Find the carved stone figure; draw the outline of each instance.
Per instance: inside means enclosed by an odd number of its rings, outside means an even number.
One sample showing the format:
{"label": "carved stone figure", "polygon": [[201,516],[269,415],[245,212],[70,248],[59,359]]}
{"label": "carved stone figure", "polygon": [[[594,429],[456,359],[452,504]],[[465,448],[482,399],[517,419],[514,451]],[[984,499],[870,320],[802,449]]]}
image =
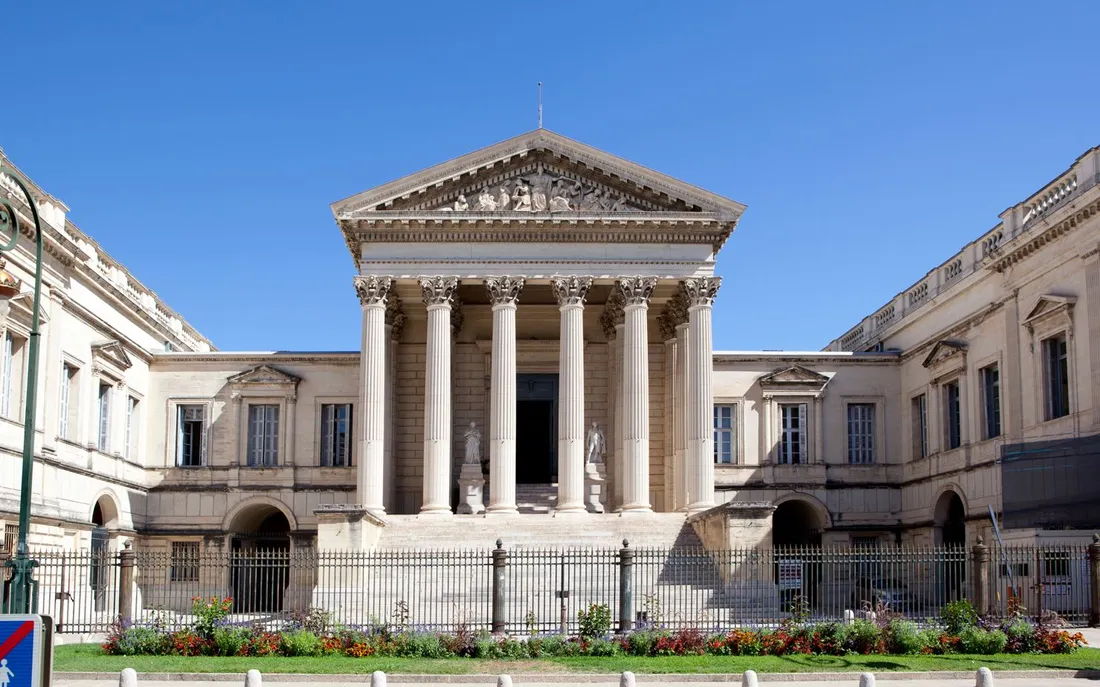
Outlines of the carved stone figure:
{"label": "carved stone figure", "polygon": [[504,211],[508,210],[511,198],[510,197],[507,184],[500,186],[497,209],[499,211]]}
{"label": "carved stone figure", "polygon": [[521,182],[518,182],[512,196],[513,204],[513,211],[518,212],[529,212],[531,209],[531,200],[528,187]]}
{"label": "carved stone figure", "polygon": [[486,187],[479,194],[475,208],[479,211],[497,211],[497,203],[488,188]]}
{"label": "carved stone figure", "polygon": [[468,203],[464,194],[460,194],[457,199],[454,206],[454,211],[468,211]]}
{"label": "carved stone figure", "polygon": [[541,185],[533,186],[531,202],[533,212],[544,212],[547,208],[547,199],[545,191]]}
{"label": "carved stone figure", "polygon": [[590,463],[602,463],[606,448],[605,439],[603,433],[596,422],[593,422],[587,434],[586,441],[586,461]]}
{"label": "carved stone figure", "polygon": [[464,462],[467,464],[480,464],[480,452],[481,432],[477,428],[475,422],[470,422],[469,428],[464,432],[465,442],[465,457]]}

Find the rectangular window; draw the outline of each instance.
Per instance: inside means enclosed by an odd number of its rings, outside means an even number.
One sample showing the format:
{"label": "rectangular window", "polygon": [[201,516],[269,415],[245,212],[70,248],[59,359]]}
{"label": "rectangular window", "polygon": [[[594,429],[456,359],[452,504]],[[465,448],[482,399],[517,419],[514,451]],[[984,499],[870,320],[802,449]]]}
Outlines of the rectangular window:
{"label": "rectangular window", "polygon": [[912,399],[911,403],[913,438],[913,455],[917,458],[922,458],[927,457],[928,451],[927,397],[924,393]]}
{"label": "rectangular window", "polygon": [[131,459],[137,456],[137,451],[136,447],[138,431],[140,427],[138,413],[138,402],[136,398],[128,395],[127,400],[125,435],[124,455],[127,459]]}
{"label": "rectangular window", "polygon": [[1054,419],[1066,416],[1070,413],[1069,392],[1068,351],[1067,340],[1064,333],[1042,341],[1046,382],[1046,420]]}
{"label": "rectangular window", "polygon": [[277,465],[277,450],[279,415],[279,405],[249,405],[248,467],[271,467]]}
{"label": "rectangular window", "polygon": [[22,368],[20,364],[24,340],[13,335],[10,331],[6,331],[3,338],[0,353],[0,416],[17,421],[21,403],[20,395],[22,383],[21,378]]}
{"label": "rectangular window", "polygon": [[177,458],[176,463],[178,467],[202,467],[205,463],[205,405],[178,405],[177,410]]}
{"label": "rectangular window", "polygon": [[73,392],[73,385],[75,374],[75,369],[66,362],[62,363],[62,372],[60,382],[59,399],[59,419],[58,436],[61,438],[69,438],[70,425],[70,399]]}
{"label": "rectangular window", "polygon": [[199,564],[200,542],[173,542],[171,554],[170,581],[175,582],[194,582],[199,580]]}
{"label": "rectangular window", "polygon": [[352,404],[322,404],[321,409],[321,466],[350,466],[350,451],[352,412]]}
{"label": "rectangular window", "polygon": [[5,524],[4,530],[3,549],[0,549],[10,554],[15,554],[18,540],[18,524]]}
{"label": "rectangular window", "polygon": [[948,449],[954,449],[961,446],[961,415],[960,386],[958,380],[944,384],[945,432],[945,442]]}
{"label": "rectangular window", "polygon": [[736,404],[720,404],[713,407],[714,423],[714,463],[719,464],[732,464],[737,462],[736,430]]}
{"label": "rectangular window", "polygon": [[105,452],[109,450],[109,437],[111,390],[111,384],[100,383],[97,403],[98,425],[98,437],[97,446],[98,450]]}
{"label": "rectangular window", "polygon": [[847,405],[848,455],[850,464],[874,464],[875,415],[875,405],[866,403],[853,403]]}
{"label": "rectangular window", "polygon": [[982,388],[983,412],[983,428],[984,438],[988,439],[1000,436],[1001,432],[1001,419],[999,381],[999,367],[995,364],[980,369]]}
{"label": "rectangular window", "polygon": [[779,404],[781,428],[778,462],[782,464],[801,464],[806,462],[806,430],[807,404]]}

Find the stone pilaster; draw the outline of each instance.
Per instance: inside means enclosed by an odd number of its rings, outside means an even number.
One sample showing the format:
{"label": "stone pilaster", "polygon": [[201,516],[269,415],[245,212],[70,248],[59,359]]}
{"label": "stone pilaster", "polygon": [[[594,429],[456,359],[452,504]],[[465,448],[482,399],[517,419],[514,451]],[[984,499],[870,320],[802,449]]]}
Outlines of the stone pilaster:
{"label": "stone pilaster", "polygon": [[677,337],[676,380],[678,391],[677,397],[678,401],[674,408],[675,444],[675,470],[678,475],[675,505],[677,511],[686,511],[688,503],[687,487],[690,473],[687,459],[688,431],[686,404],[689,397],[689,388],[690,378],[688,374],[690,367],[691,352],[689,326],[685,320],[676,326]]}
{"label": "stone pilaster", "polygon": [[713,384],[712,313],[713,301],[721,284],[721,279],[716,277],[702,277],[682,281],[683,287],[688,306],[690,353],[690,366],[688,370],[690,396],[686,398],[688,431],[687,459],[691,466],[689,473],[691,480],[688,484],[688,512],[699,512],[714,507],[713,422]]}
{"label": "stone pilaster", "polygon": [[365,509],[379,515],[385,512],[384,494],[385,426],[387,373],[386,348],[387,342],[385,316],[388,295],[392,286],[392,278],[373,276],[356,276],[353,283],[362,308],[363,329],[360,367],[361,371],[361,383],[359,397],[360,440],[357,470],[357,494],[359,504]]}
{"label": "stone pilaster", "polygon": [[495,277],[484,280],[491,301],[493,317],[490,428],[490,503],[486,510],[489,514],[506,514],[518,512],[516,505],[516,334],[515,326],[516,302],[524,284],[523,278]]}
{"label": "stone pilaster", "polygon": [[624,298],[625,328],[623,353],[624,395],[623,431],[624,435],[624,487],[622,513],[652,512],[649,497],[649,398],[648,347],[648,302],[657,282],[656,277],[624,277],[617,282]]}
{"label": "stone pilaster", "polygon": [[459,282],[455,277],[430,277],[419,280],[428,315],[426,356],[424,443],[424,482],[421,515],[450,515],[450,483],[452,423],[451,369],[452,337],[451,333],[452,301]]}
{"label": "stone pilaster", "polygon": [[561,328],[560,336],[558,449],[559,473],[557,513],[585,513],[584,492],[585,449],[584,426],[585,409],[584,398],[584,344],[583,321],[584,301],[593,280],[583,277],[561,277],[552,279],[552,286],[559,304]]}

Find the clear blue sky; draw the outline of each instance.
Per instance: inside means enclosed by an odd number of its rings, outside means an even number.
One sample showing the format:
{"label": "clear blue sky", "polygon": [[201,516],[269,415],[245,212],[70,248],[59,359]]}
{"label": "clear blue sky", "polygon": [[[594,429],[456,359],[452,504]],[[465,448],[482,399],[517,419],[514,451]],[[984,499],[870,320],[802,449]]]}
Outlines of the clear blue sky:
{"label": "clear blue sky", "polygon": [[547,128],[748,204],[748,211],[718,259],[724,283],[716,308],[716,349],[818,349],[997,222],[998,213],[1039,188],[1100,139],[1095,27],[1100,24],[1100,3],[1080,2],[1049,7],[1025,2],[556,2],[550,3],[210,2],[13,2],[4,9],[8,106],[0,110],[0,145],[30,176],[72,207],[71,218],[223,350],[357,350],[360,312],[350,284],[354,267],[329,211],[336,200],[535,127],[535,81],[543,80]]}

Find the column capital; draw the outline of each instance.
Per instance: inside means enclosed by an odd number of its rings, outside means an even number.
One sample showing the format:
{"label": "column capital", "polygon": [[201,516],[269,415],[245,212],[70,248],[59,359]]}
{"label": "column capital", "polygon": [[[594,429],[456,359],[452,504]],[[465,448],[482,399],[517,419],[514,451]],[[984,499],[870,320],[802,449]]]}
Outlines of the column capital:
{"label": "column capital", "polygon": [[583,305],[593,280],[589,277],[566,276],[556,276],[551,279],[551,284],[555,295],[560,306],[573,305]]}
{"label": "column capital", "polygon": [[698,277],[682,280],[681,283],[688,307],[702,306],[711,307],[722,282],[721,277]]}
{"label": "column capital", "polygon": [[525,284],[525,280],[521,277],[517,277],[502,276],[485,278],[484,282],[491,301],[494,306],[498,305],[513,304],[518,298]]}
{"label": "column capital", "polygon": [[450,305],[458,284],[458,278],[452,277],[433,276],[435,277],[421,277],[418,281],[421,288],[424,305]]}
{"label": "column capital", "polygon": [[371,275],[364,276],[360,275],[353,278],[353,285],[362,306],[386,304],[387,298],[392,287],[393,280],[389,277],[383,277]]}
{"label": "column capital", "polygon": [[657,277],[652,277],[637,276],[635,277],[623,277],[618,280],[617,285],[624,299],[626,306],[635,305],[647,305],[650,298],[657,284]]}

